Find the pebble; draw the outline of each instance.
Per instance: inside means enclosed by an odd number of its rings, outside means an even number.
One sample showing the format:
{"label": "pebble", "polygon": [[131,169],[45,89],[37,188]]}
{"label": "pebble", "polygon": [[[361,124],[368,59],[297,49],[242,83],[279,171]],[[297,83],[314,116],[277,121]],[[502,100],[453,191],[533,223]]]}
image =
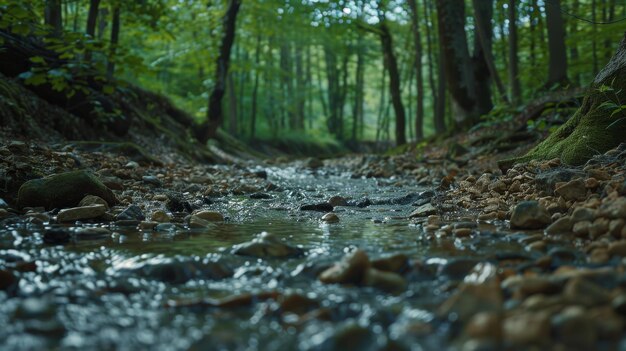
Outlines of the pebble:
{"label": "pebble", "polygon": [[348,202],[347,201],[344,197],[340,196],[332,196],[328,201],[328,203],[334,207],[341,206],[348,206]]}
{"label": "pebble", "polygon": [[105,206],[101,204],[96,204],[98,205],[93,205],[81,207],[69,208],[61,210],[57,215],[57,221],[62,222],[68,222],[80,220],[90,219],[97,218],[105,214],[106,210]]}
{"label": "pebble", "polygon": [[113,233],[109,229],[105,228],[97,227],[83,227],[75,230],[74,233],[76,238],[79,239],[97,238],[111,235]]}
{"label": "pebble", "polygon": [[304,250],[297,247],[294,247],[284,243],[277,237],[266,232],[263,232],[251,241],[233,246],[232,253],[238,255],[258,257],[262,258],[267,257],[280,257],[278,258],[295,257],[300,256],[304,254]]}
{"label": "pebble", "polygon": [[409,266],[409,260],[407,255],[403,254],[397,254],[389,256],[380,258],[371,261],[371,266],[376,269],[383,271],[401,273],[406,270]]}
{"label": "pebble", "polygon": [[553,328],[556,332],[557,336],[567,347],[572,349],[589,350],[594,349],[597,336],[596,327],[594,322],[588,315],[586,310],[579,306],[568,306],[563,311],[552,318],[552,322]]}
{"label": "pebble", "polygon": [[192,218],[194,217],[202,219],[206,221],[213,222],[220,222],[224,221],[224,217],[221,213],[214,211],[199,211],[192,214]]}
{"label": "pebble", "polygon": [[472,233],[472,229],[468,228],[461,228],[457,229],[454,229],[453,234],[454,232],[454,236],[459,238],[463,237],[467,237],[471,236]]}
{"label": "pebble", "polygon": [[326,202],[323,203],[313,204],[304,205],[300,207],[301,212],[302,211],[314,211],[325,212],[329,212],[333,211],[333,206],[330,204]]}
{"label": "pebble", "polygon": [[527,346],[527,345],[544,346],[549,343],[551,334],[551,327],[549,314],[545,312],[527,312],[509,316],[504,321],[504,341],[518,346],[522,345]]}
{"label": "pebble", "polygon": [[71,234],[68,230],[60,228],[52,228],[54,229],[49,229],[44,232],[43,239],[45,243],[53,245],[69,243]]}
{"label": "pebble", "polygon": [[130,205],[120,213],[116,216],[116,220],[120,221],[121,220],[128,220],[141,221],[145,219],[145,217],[140,207],[136,205]]}
{"label": "pebble", "polygon": [[499,342],[503,336],[503,322],[500,314],[491,312],[480,312],[472,316],[465,329],[465,334],[470,338],[494,340]]}
{"label": "pebble", "polygon": [[336,263],[331,267],[324,271],[319,275],[319,279],[322,283],[329,284],[352,284],[356,285],[361,283],[365,272],[370,266],[369,256],[363,251],[358,249],[346,254],[341,261]]}
{"label": "pebble", "polygon": [[152,230],[159,224],[158,222],[150,221],[141,221],[138,226],[140,228],[138,229],[148,230]]}
{"label": "pebble", "polygon": [[583,278],[572,278],[567,283],[564,289],[563,295],[572,303],[590,307],[608,303],[611,299],[609,292],[598,285]]}
{"label": "pebble", "polygon": [[558,219],[546,228],[546,234],[550,235],[570,233],[572,230],[574,224],[571,217],[562,217]]}
{"label": "pebble", "polygon": [[481,284],[465,283],[461,284],[458,290],[437,309],[437,313],[440,317],[454,321],[467,322],[476,314],[482,312],[487,312],[500,313],[503,306],[503,296],[499,284],[494,280]]}
{"label": "pebble", "polygon": [[92,195],[87,195],[80,201],[78,205],[81,207],[95,205],[104,205],[107,211],[109,208],[109,204],[105,200],[98,196]]}
{"label": "pebble", "polygon": [[430,203],[429,203],[421,206],[420,206],[409,215],[409,218],[415,218],[426,217],[430,215],[433,215],[437,213],[437,209]]}
{"label": "pebble", "polygon": [[551,218],[547,210],[536,201],[525,201],[517,204],[514,209],[510,220],[511,228],[526,229],[540,229],[544,228],[551,223]]}
{"label": "pebble", "polygon": [[386,292],[393,293],[400,293],[406,290],[407,283],[405,279],[397,273],[391,272],[382,271],[371,267],[365,270],[362,284],[366,286],[370,286]]}
{"label": "pebble", "polygon": [[156,187],[160,187],[163,185],[161,181],[160,181],[158,177],[150,175],[146,176],[142,176],[142,181],[147,184],[152,185]]}
{"label": "pebble", "polygon": [[150,219],[155,222],[163,223],[172,221],[171,220],[171,216],[164,211],[160,210],[157,210],[151,213]]}
{"label": "pebble", "polygon": [[332,213],[328,213],[323,216],[322,216],[321,220],[326,223],[338,223],[340,220],[338,216],[336,214]]}
{"label": "pebble", "polygon": [[566,200],[576,201],[585,199],[587,194],[587,190],[584,181],[581,179],[574,179],[560,186],[556,186],[555,193],[562,197]]}

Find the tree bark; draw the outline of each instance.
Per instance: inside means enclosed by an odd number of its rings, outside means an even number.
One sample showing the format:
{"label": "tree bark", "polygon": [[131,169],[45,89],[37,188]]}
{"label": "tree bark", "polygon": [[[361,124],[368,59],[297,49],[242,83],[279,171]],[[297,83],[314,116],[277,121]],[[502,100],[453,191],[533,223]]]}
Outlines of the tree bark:
{"label": "tree bark", "polygon": [[254,139],[256,131],[257,102],[258,90],[260,71],[261,40],[261,36],[262,35],[258,34],[255,52],[255,66],[254,81],[253,86],[251,107],[250,128],[250,138]]}
{"label": "tree bark", "polygon": [[217,62],[215,85],[209,97],[207,116],[207,120],[202,126],[202,130],[198,134],[198,138],[200,142],[205,143],[210,138],[214,138],[223,121],[222,104],[222,99],[224,95],[230,60],[230,53],[235,39],[236,19],[242,0],[230,0],[225,15],[224,13],[223,22],[224,33],[221,42]]}
{"label": "tree bark", "polygon": [[436,0],[437,9],[439,38],[439,44],[442,48],[441,53],[447,86],[454,105],[458,107],[455,116],[456,124],[468,124],[474,121],[478,116],[476,109],[476,82],[472,63],[470,58],[465,29],[465,7],[464,0]]}
{"label": "tree bark", "polygon": [[113,14],[111,31],[110,44],[109,57],[107,63],[107,76],[109,80],[113,79],[115,68],[115,57],[119,40],[119,36],[121,23],[120,18],[120,8],[118,4],[113,10]]}
{"label": "tree bark", "polygon": [[562,18],[560,0],[551,0],[546,3],[546,13],[548,33],[548,46],[549,56],[548,79],[546,83],[546,87],[551,87],[555,85],[566,85],[568,80],[567,75],[567,58],[565,42],[565,33],[563,17]]}
{"label": "tree bark", "polygon": [[419,25],[419,15],[417,7],[416,0],[407,0],[412,13],[412,22],[414,38],[415,56],[415,65],[417,97],[415,117],[415,137],[418,142],[424,138],[423,126],[424,116],[424,86],[422,64],[422,43]]}
{"label": "tree bark", "polygon": [[[582,164],[595,155],[601,154],[613,148],[626,141],[626,112],[618,109],[626,99],[626,34],[622,40],[617,51],[605,68],[598,73],[585,95],[582,105],[566,123],[523,157],[499,161],[500,169],[506,169],[518,162],[523,162],[533,159],[545,160],[559,157],[563,163],[578,165]],[[599,89],[605,87],[609,89]]]}
{"label": "tree bark", "polygon": [[518,46],[517,29],[516,0],[509,0],[508,9],[509,31],[509,70],[508,70],[510,86],[511,96],[513,104],[516,105],[521,102],[521,88],[518,64]]}
{"label": "tree bark", "polygon": [[44,23],[51,27],[51,36],[59,38],[63,32],[62,0],[46,0],[45,4],[44,15]]}
{"label": "tree bark", "polygon": [[[100,0],[90,0],[90,5],[89,7],[86,28],[86,33],[91,39],[95,38],[96,27],[99,8]],[[92,51],[87,49],[85,52],[84,58],[87,63],[91,62]]]}
{"label": "tree bark", "polygon": [[400,84],[400,75],[396,58],[393,49],[393,40],[390,32],[385,22],[383,21],[380,26],[381,33],[380,37],[383,50],[383,58],[384,64],[389,74],[389,91],[395,115],[395,138],[397,146],[406,144],[405,128],[406,118],[403,104],[402,104]]}

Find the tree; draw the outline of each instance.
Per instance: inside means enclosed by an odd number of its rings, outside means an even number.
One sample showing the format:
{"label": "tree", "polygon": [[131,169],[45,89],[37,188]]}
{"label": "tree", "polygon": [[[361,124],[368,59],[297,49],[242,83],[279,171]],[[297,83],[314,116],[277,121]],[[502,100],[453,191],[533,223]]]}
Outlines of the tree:
{"label": "tree", "polygon": [[604,153],[622,142],[626,142],[626,98],[626,34],[625,34],[616,53],[605,67],[597,75],[588,89],[581,106],[566,123],[523,157],[501,161],[499,165],[503,170],[518,162],[523,162],[533,159],[547,160],[559,157],[563,163],[578,165],[582,164],[595,155]]}
{"label": "tree", "polygon": [[110,47],[109,58],[107,64],[107,75],[108,79],[112,79],[114,75],[115,67],[115,56],[117,51],[117,47],[119,42],[119,37],[121,22],[120,18],[121,10],[119,4],[115,4],[113,9],[112,18],[112,24],[110,38]]}
{"label": "tree", "polygon": [[51,35],[57,38],[61,36],[63,30],[62,9],[62,0],[46,0],[45,4],[44,15],[44,22],[46,25],[51,27]]}
{"label": "tree", "polygon": [[415,65],[417,89],[417,102],[415,120],[415,132],[416,140],[419,141],[423,139],[424,135],[423,131],[424,109],[424,88],[422,64],[422,50],[421,35],[419,25],[419,15],[417,7],[416,0],[408,0],[408,3],[411,10],[412,18],[412,27],[414,36],[415,58]]}
{"label": "tree", "polygon": [[517,26],[516,4],[516,0],[509,0],[508,7],[509,35],[509,85],[510,83],[512,102],[518,105],[521,101],[521,86],[519,77],[518,58],[518,49]]}
{"label": "tree", "polygon": [[223,121],[222,104],[222,99],[225,93],[227,81],[231,50],[235,39],[236,19],[241,4],[241,0],[230,0],[226,11],[223,17],[223,27],[224,33],[221,41],[217,63],[215,82],[213,89],[209,97],[206,122],[201,125],[197,136],[200,142],[204,143],[210,138],[214,138]]}
{"label": "tree", "polygon": [[[99,8],[100,0],[90,0],[90,4],[88,12],[87,22],[86,29],[86,33],[91,39],[95,38],[96,27]],[[91,57],[92,51],[87,49],[85,52],[84,58],[86,62],[91,62]]]}
{"label": "tree", "polygon": [[560,0],[549,0],[546,4],[546,15],[547,21],[548,43],[549,58],[548,67],[548,78],[546,83],[546,87],[550,87],[554,85],[566,85],[568,80],[567,75],[567,58],[565,40],[565,34],[564,23],[561,12],[562,12]]}
{"label": "tree", "polygon": [[401,145],[406,144],[405,128],[406,120],[405,112],[401,97],[400,80],[400,75],[396,58],[393,49],[393,42],[391,34],[384,20],[383,20],[379,27],[380,31],[380,39],[382,44],[384,65],[389,74],[389,91],[395,115],[395,139],[397,145]]}

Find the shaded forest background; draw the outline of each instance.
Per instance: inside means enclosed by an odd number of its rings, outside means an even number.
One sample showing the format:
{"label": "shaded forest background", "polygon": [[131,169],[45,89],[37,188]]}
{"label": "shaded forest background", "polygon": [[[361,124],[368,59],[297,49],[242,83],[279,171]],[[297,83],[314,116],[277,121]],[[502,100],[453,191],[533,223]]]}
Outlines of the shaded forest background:
{"label": "shaded forest background", "polygon": [[[626,3],[615,0],[564,1],[556,0],[429,0],[367,1],[281,0],[230,1],[154,0],[132,1],[108,0],[3,0],[0,4],[1,43],[36,41],[56,54],[55,61],[44,54],[29,54],[29,63],[13,71],[27,86],[47,85],[69,97],[81,93],[81,88],[96,85],[104,95],[123,92],[128,83],[168,96],[179,107],[193,115],[199,123],[207,118],[207,101],[214,86],[220,45],[224,36],[223,19],[228,8],[240,4],[223,101],[223,129],[242,140],[310,140],[336,142],[380,141],[401,144],[512,118],[531,100],[559,90],[586,86],[611,57],[626,28]],[[530,121],[529,128],[549,129],[565,121],[571,111],[555,109],[549,119]],[[98,116],[115,119],[118,112],[107,110]]]}

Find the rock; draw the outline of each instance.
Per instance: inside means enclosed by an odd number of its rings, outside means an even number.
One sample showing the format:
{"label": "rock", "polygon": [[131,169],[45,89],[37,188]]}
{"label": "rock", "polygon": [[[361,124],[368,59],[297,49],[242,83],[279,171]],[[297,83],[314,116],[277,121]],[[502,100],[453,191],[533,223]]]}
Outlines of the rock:
{"label": "rock", "polygon": [[71,234],[68,230],[60,228],[53,228],[45,231],[43,237],[43,241],[48,244],[55,245],[69,243]]}
{"label": "rock", "polygon": [[97,196],[93,195],[87,195],[78,203],[79,207],[89,206],[94,205],[103,205],[108,211],[109,207],[109,204],[103,199]]}
{"label": "rock", "polygon": [[522,345],[535,345],[540,346],[548,344],[550,341],[551,330],[550,317],[548,313],[544,312],[526,312],[507,317],[504,322],[504,341],[517,346]]}
{"label": "rock", "polygon": [[117,202],[114,194],[91,173],[82,170],[72,172],[57,174],[40,179],[30,180],[23,184],[19,189],[17,203],[19,208],[43,206],[47,209],[75,207],[86,195],[95,195],[105,200],[111,206]]}
{"label": "rock", "polygon": [[558,186],[555,190],[555,194],[562,197],[566,200],[577,201],[585,199],[587,194],[587,190],[584,181],[581,179],[574,179],[562,185]]}
{"label": "rock", "polygon": [[101,204],[97,204],[95,205],[87,206],[70,208],[64,209],[60,211],[57,215],[57,222],[69,222],[73,221],[97,218],[105,214],[106,210],[105,206]]}
{"label": "rock", "polygon": [[138,226],[139,229],[146,230],[152,230],[159,224],[158,222],[150,221],[141,221]]}
{"label": "rock", "polygon": [[390,272],[401,273],[405,271],[409,266],[409,261],[407,255],[403,254],[397,254],[386,257],[379,258],[371,261],[371,266],[378,270]]}
{"label": "rock", "polygon": [[334,207],[341,206],[348,206],[348,202],[347,201],[344,197],[338,196],[332,196],[328,201],[328,203]]}
{"label": "rock", "polygon": [[611,256],[613,256],[626,257],[626,240],[619,240],[619,241],[611,243],[609,246],[608,251]]}
{"label": "rock", "polygon": [[105,237],[109,236],[113,233],[111,231],[105,228],[91,227],[83,227],[75,230],[74,234],[76,239],[93,239]]}
{"label": "rock", "polygon": [[305,166],[312,169],[315,169],[323,167],[324,165],[323,161],[317,158],[309,158],[306,162]]}
{"label": "rock", "polygon": [[480,312],[493,313],[500,313],[502,310],[503,297],[499,285],[496,280],[492,280],[482,284],[466,283],[462,283],[457,291],[441,305],[437,311],[437,315],[443,318],[464,323],[468,322],[473,316]]}
{"label": "rock", "polygon": [[363,277],[363,285],[373,287],[389,293],[398,293],[403,292],[406,288],[407,284],[404,278],[396,273],[390,272],[381,271],[371,267],[368,270],[367,268]]}
{"label": "rock", "polygon": [[140,164],[134,161],[130,161],[126,164],[125,164],[124,168],[131,169],[135,169],[139,168]]}
{"label": "rock", "polygon": [[322,283],[329,284],[352,284],[357,285],[361,283],[365,274],[365,272],[370,266],[369,258],[364,251],[358,249],[346,254],[341,261],[336,263],[331,267],[324,271],[319,275],[319,279]]}
{"label": "rock", "polygon": [[549,277],[545,276],[522,276],[516,275],[505,279],[502,283],[502,288],[512,292],[515,297],[523,299],[531,295],[539,294],[548,295],[556,293],[561,290],[561,286]]}
{"label": "rock", "polygon": [[567,217],[561,217],[546,228],[546,234],[550,235],[570,233],[573,227],[573,222],[571,218],[566,216]]}
{"label": "rock", "polygon": [[610,221],[609,224],[608,230],[611,235],[615,238],[620,238],[621,232],[623,228],[624,228],[626,224],[626,220],[619,218],[621,219],[615,219]]}
{"label": "rock", "polygon": [[124,210],[116,216],[116,220],[131,220],[140,221],[145,220],[145,217],[141,209],[136,205],[130,205]]}
{"label": "rock", "polygon": [[266,193],[256,192],[258,193],[254,193],[249,196],[252,199],[271,199],[273,198],[272,195]]}
{"label": "rock", "polygon": [[592,239],[594,239],[602,235],[607,233],[609,228],[609,220],[605,218],[598,218],[590,225],[589,230],[589,234]]}
{"label": "rock", "polygon": [[13,216],[13,214],[5,209],[0,209],[0,220]]}
{"label": "rock", "polygon": [[578,237],[587,237],[589,233],[589,229],[591,226],[591,222],[587,221],[583,221],[575,223],[572,229],[573,233]]}
{"label": "rock", "polygon": [[9,207],[5,200],[1,198],[0,199],[0,209],[8,209]]}
{"label": "rock", "polygon": [[188,223],[190,228],[197,229],[211,228],[215,226],[215,224],[211,222],[201,218],[197,216],[190,216],[189,219],[189,223]]}
{"label": "rock", "polygon": [[332,213],[328,213],[323,216],[322,216],[321,220],[326,223],[338,223],[339,221],[339,217],[335,214],[331,212]]}
{"label": "rock", "polygon": [[471,236],[472,232],[472,229],[468,228],[457,228],[459,229],[454,229],[453,233],[455,237],[461,238],[462,237],[467,237]]}
{"label": "rock", "polygon": [[472,317],[465,328],[465,334],[470,338],[495,340],[498,343],[503,337],[503,327],[502,318],[498,313],[488,312],[479,312]]}
{"label": "rock", "polygon": [[283,243],[280,239],[273,235],[266,232],[263,232],[251,241],[233,246],[232,253],[238,255],[258,257],[262,258],[273,257],[283,258],[300,256],[304,254],[304,250]]}
{"label": "rock", "polygon": [[551,223],[551,217],[545,208],[536,201],[524,201],[517,204],[514,209],[510,220],[511,228],[526,229],[540,229],[544,228]]}
{"label": "rock", "polygon": [[29,151],[29,146],[24,142],[15,140],[10,142],[7,146],[7,147],[12,153],[17,154],[27,154]]}
{"label": "rock", "polygon": [[0,269],[0,291],[4,291],[8,292],[12,295],[17,291],[19,280],[13,273],[7,270]]}
{"label": "rock", "polygon": [[611,299],[609,292],[600,286],[583,278],[573,278],[569,280],[564,289],[563,295],[572,303],[578,304],[589,307],[609,303]]}
{"label": "rock", "polygon": [[214,211],[199,211],[192,214],[192,217],[196,217],[210,222],[220,222],[224,221],[224,218],[222,214],[218,212]]}
{"label": "rock", "polygon": [[409,218],[417,218],[426,217],[430,215],[433,215],[437,213],[437,209],[430,203],[428,203],[421,206],[420,206],[409,215]]}
{"label": "rock", "polygon": [[156,187],[160,187],[162,186],[162,182],[160,181],[158,177],[150,175],[146,176],[142,176],[142,181],[147,184],[152,185]]}
{"label": "rock", "polygon": [[152,263],[150,261],[130,270],[140,276],[172,284],[183,284],[192,279],[203,279],[218,280],[231,277],[233,273],[231,269],[219,262],[212,261],[208,262],[172,260],[169,259],[164,262]]}
{"label": "rock", "polygon": [[169,215],[164,211],[160,210],[156,210],[151,214],[150,219],[155,222],[163,223],[170,222],[171,220],[171,216]]}
{"label": "rock", "polygon": [[591,222],[595,220],[596,214],[594,210],[589,208],[581,207],[577,207],[573,212],[571,217],[573,222],[587,221]]}
{"label": "rock", "polygon": [[304,205],[300,207],[301,212],[302,211],[314,211],[325,212],[329,212],[333,211],[333,207],[331,204],[324,202],[325,203],[312,204]]}
{"label": "rock", "polygon": [[538,190],[543,191],[549,194],[552,194],[556,184],[561,182],[565,182],[569,181],[575,177],[585,177],[585,172],[575,169],[557,169],[541,173],[536,175],[534,180],[536,186]]}
{"label": "rock", "polygon": [[613,201],[605,201],[599,210],[602,215],[611,219],[626,219],[626,198],[621,197]]}
{"label": "rock", "polygon": [[561,341],[568,347],[572,349],[589,350],[594,349],[597,336],[596,328],[594,322],[587,314],[584,308],[577,306],[569,306],[553,318],[552,323],[557,334]]}

